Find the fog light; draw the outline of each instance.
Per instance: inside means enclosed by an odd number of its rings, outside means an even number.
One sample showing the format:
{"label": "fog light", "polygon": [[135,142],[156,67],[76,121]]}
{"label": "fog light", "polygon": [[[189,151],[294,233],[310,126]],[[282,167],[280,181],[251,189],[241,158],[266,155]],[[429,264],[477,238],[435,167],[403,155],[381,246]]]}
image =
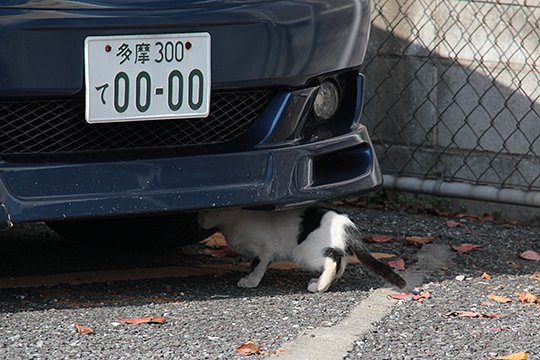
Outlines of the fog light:
{"label": "fog light", "polygon": [[317,93],[313,106],[313,110],[315,115],[318,120],[327,120],[334,116],[339,106],[340,99],[339,88],[334,82],[326,80],[322,82]]}

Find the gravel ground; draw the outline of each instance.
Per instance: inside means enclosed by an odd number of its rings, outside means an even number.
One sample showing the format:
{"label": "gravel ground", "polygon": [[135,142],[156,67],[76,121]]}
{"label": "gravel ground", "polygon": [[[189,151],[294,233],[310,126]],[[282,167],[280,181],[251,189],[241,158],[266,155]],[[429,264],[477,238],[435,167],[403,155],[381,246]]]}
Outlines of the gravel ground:
{"label": "gravel ground", "polygon": [[[252,338],[266,353],[278,352],[282,344],[292,339],[300,333],[321,326],[331,326],[346,316],[350,309],[367,296],[371,288],[382,286],[382,281],[365,274],[359,266],[351,266],[342,279],[325,294],[310,294],[306,289],[309,280],[314,274],[299,270],[269,270],[258,289],[238,289],[236,283],[243,273],[225,273],[214,276],[134,281],[128,282],[42,288],[0,290],[0,359],[67,359],[77,358],[122,359],[177,358],[196,359],[236,358],[235,348]],[[82,250],[63,241],[43,225],[26,226],[20,227],[0,241],[0,251],[12,253],[0,267],[1,276],[35,275],[72,271],[179,265],[191,265],[213,262],[230,263],[244,259],[215,259],[201,254],[202,246],[197,245],[173,251],[124,253]],[[145,316],[165,316],[168,322],[164,325],[152,324],[130,325],[116,323],[118,319]],[[93,329],[95,333],[85,336],[77,335],[72,327],[75,322]]]}
{"label": "gravel ground", "polygon": [[[238,289],[235,284],[241,274],[233,273],[201,278],[172,279],[78,286],[65,286],[45,289],[7,290],[0,291],[2,302],[2,321],[0,325],[0,358],[103,358],[139,358],[144,359],[161,357],[203,359],[231,358],[235,356],[234,348],[252,338],[267,351],[277,351],[282,343],[296,336],[299,332],[321,326],[331,326],[341,319],[355,304],[366,296],[370,279],[357,270],[350,271],[346,278],[326,294],[310,294],[303,290],[311,274],[300,271],[270,271],[260,288],[253,290]],[[165,316],[168,322],[163,325],[117,325],[115,320],[145,316]],[[93,328],[94,334],[87,336],[77,336],[72,327],[75,322]]]}
{"label": "gravel ground", "polygon": [[[27,358],[139,358],[144,359],[161,357],[203,359],[230,358],[235,356],[234,348],[251,338],[262,346],[265,351],[276,351],[282,343],[294,337],[301,331],[320,326],[330,326],[342,318],[347,311],[366,295],[366,290],[353,290],[343,283],[332,292],[323,295],[306,293],[297,286],[304,283],[306,274],[292,274],[274,270],[260,289],[249,291],[238,289],[234,286],[239,274],[222,275],[212,278],[175,279],[155,281],[139,281],[128,284],[119,284],[67,287],[0,294],[4,301],[0,326],[0,357],[12,359]],[[165,316],[168,322],[163,325],[141,325],[115,324],[116,320],[143,316]],[[94,334],[87,336],[76,335],[72,327],[75,322],[93,328]],[[351,281],[350,286],[363,287],[357,280]]]}
{"label": "gravel ground", "polygon": [[[464,281],[448,280],[438,283],[428,283],[422,287],[432,295],[422,303],[409,301],[401,302],[395,307],[392,313],[380,322],[374,330],[361,339],[355,342],[355,347],[346,359],[486,359],[490,356],[497,357],[519,352],[526,352],[531,360],[540,358],[540,344],[538,340],[540,324],[540,309],[535,305],[523,305],[514,294],[519,291],[528,290],[537,294],[540,289],[540,282],[527,276],[501,275],[489,280],[476,278]],[[461,310],[501,316],[497,318],[470,318],[451,316],[447,314]],[[487,299],[488,293],[507,297],[514,300],[510,303],[498,303]]]}
{"label": "gravel ground", "polygon": [[[376,329],[355,342],[354,350],[349,353],[348,359],[485,359],[524,351],[533,359],[540,358],[540,344],[538,340],[540,325],[540,305],[522,305],[516,296],[516,292],[529,291],[540,298],[540,281],[530,278],[540,273],[540,262],[519,259],[518,254],[526,250],[540,251],[540,228],[489,222],[468,221],[461,219],[397,213],[383,213],[383,217],[388,224],[402,224],[404,228],[393,234],[428,236],[437,236],[437,241],[455,245],[466,243],[481,245],[480,249],[467,254],[455,254],[452,266],[442,268],[427,278],[429,282],[420,289],[430,293],[431,297],[423,302],[399,301],[391,314],[376,325]],[[451,312],[460,310],[499,315],[501,318],[465,318],[446,315]],[[503,304],[488,300],[487,294],[501,295],[512,299],[511,303]],[[480,279],[484,272],[494,276],[491,280]],[[459,223],[460,227],[448,227],[447,220]],[[365,222],[370,216],[367,212],[358,215]],[[464,281],[455,280],[461,276],[465,277]]]}
{"label": "gravel ground", "polygon": [[[270,270],[257,290],[238,289],[235,285],[242,273],[228,273],[212,276],[28,289],[0,290],[0,359],[39,358],[190,358],[195,359],[236,358],[234,348],[251,338],[269,353],[278,352],[283,344],[314,327],[329,326],[344,318],[350,310],[369,294],[370,289],[382,286],[382,282],[366,274],[357,266],[351,266],[341,281],[324,294],[310,294],[305,289],[312,274],[298,270]],[[436,236],[438,242],[482,244],[482,250],[455,256],[454,265],[432,274],[426,288],[433,296],[421,304],[414,302],[399,303],[391,315],[379,324],[377,330],[358,340],[349,359],[462,358],[480,357],[490,353],[524,351],[540,356],[535,340],[540,323],[536,307],[523,307],[519,303],[482,305],[488,292],[509,296],[526,288],[540,296],[540,283],[526,276],[540,270],[538,262],[527,262],[516,257],[516,253],[529,249],[539,251],[540,239],[538,228],[504,224],[461,221],[463,227],[449,228],[444,217],[345,207],[365,233],[392,235],[398,241],[386,244],[369,244],[371,251],[400,255],[410,267],[416,260],[417,248],[404,245],[403,236]],[[12,276],[123,268],[181,265],[214,262],[237,262],[237,259],[214,259],[200,254],[201,246],[196,246],[170,251],[124,253],[81,250],[65,242],[43,225],[25,225],[0,237],[0,251],[7,255],[0,265],[0,276]],[[474,310],[505,315],[499,319],[465,319],[445,316],[451,310]],[[149,316],[166,316],[168,322],[163,325],[138,325],[116,324],[116,319]],[[82,336],[75,333],[72,325],[76,322],[94,329],[93,335]],[[477,278],[484,270],[495,277],[489,281]],[[455,281],[455,275],[464,275],[471,280]],[[508,328],[512,330],[488,330],[492,328]]]}

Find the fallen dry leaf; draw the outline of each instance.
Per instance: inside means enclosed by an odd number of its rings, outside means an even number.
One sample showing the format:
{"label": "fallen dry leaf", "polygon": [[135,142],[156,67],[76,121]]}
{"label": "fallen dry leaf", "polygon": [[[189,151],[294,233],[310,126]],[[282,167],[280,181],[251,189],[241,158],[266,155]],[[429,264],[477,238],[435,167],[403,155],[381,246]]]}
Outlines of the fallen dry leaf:
{"label": "fallen dry leaf", "polygon": [[456,218],[460,218],[465,219],[471,221],[478,221],[480,220],[480,216],[472,214],[463,213],[459,213],[454,215]]}
{"label": "fallen dry leaf", "polygon": [[488,331],[507,331],[512,329],[509,328],[502,328],[498,327],[495,327],[491,328],[487,328]]}
{"label": "fallen dry leaf", "polygon": [[388,261],[387,264],[387,265],[396,270],[403,271],[401,270],[405,270],[405,263],[403,259],[399,258],[397,259],[392,261]]}
{"label": "fallen dry leaf", "polygon": [[507,263],[511,268],[516,269],[520,269],[524,266],[523,265],[516,263],[512,261],[508,261]]}
{"label": "fallen dry leaf", "polygon": [[464,317],[479,318],[499,318],[499,315],[493,314],[486,314],[478,312],[467,311],[463,311],[459,310],[460,311],[453,311],[446,314],[446,316]]}
{"label": "fallen dry leaf", "polygon": [[214,248],[227,247],[227,242],[223,234],[219,232],[218,232],[199,242],[202,244],[206,245],[207,247]]}
{"label": "fallen dry leaf", "polygon": [[464,253],[468,253],[472,251],[480,249],[482,247],[479,245],[467,243],[463,243],[465,244],[455,245],[451,245],[451,246],[456,252],[466,254]]}
{"label": "fallen dry leaf", "polygon": [[463,224],[452,220],[448,220],[446,223],[449,228],[465,227],[464,226]]}
{"label": "fallen dry leaf", "polygon": [[473,235],[471,234],[476,234],[476,232],[473,232],[470,228],[466,227],[464,229],[464,234]]}
{"label": "fallen dry leaf", "polygon": [[538,299],[536,296],[529,292],[521,291],[523,292],[516,293],[516,297],[517,295],[521,302],[521,303],[525,304],[526,303],[532,304],[533,303],[538,303]]}
{"label": "fallen dry leaf", "polygon": [[221,247],[223,248],[215,249],[206,248],[201,252],[206,255],[218,258],[233,258],[238,257],[238,254],[232,250],[228,247]]}
{"label": "fallen dry leaf", "polygon": [[93,333],[93,331],[91,328],[82,326],[80,324],[76,323],[74,325],[75,331],[79,334],[84,335],[88,335]]}
{"label": "fallen dry leaf", "polygon": [[447,217],[451,215],[448,212],[442,211],[438,209],[428,208],[429,209],[425,209],[428,213],[432,213],[439,216],[443,217]]}
{"label": "fallen dry leaf", "polygon": [[273,350],[269,351],[270,354],[275,355],[281,355],[287,352],[286,351],[286,350],[282,348],[278,348],[277,350]]}
{"label": "fallen dry leaf", "polygon": [[494,221],[494,218],[492,214],[488,213],[484,213],[481,218],[481,221],[485,222],[489,222]]}
{"label": "fallen dry leaf", "polygon": [[503,296],[499,296],[494,294],[489,294],[488,293],[487,298],[493,301],[499,302],[502,303],[508,303],[513,301],[509,298]]}
{"label": "fallen dry leaf", "polygon": [[535,261],[539,261],[540,259],[540,254],[537,253],[537,252],[530,250],[528,250],[523,252],[518,256],[520,257],[527,260]]}
{"label": "fallen dry leaf", "polygon": [[481,279],[489,280],[493,278],[492,277],[490,274],[484,272],[481,276]]}
{"label": "fallen dry leaf", "polygon": [[389,259],[394,258],[398,257],[397,256],[393,254],[383,253],[371,253],[372,256],[378,260]]}
{"label": "fallen dry leaf", "polygon": [[121,319],[117,322],[132,324],[162,324],[166,323],[166,319],[165,317],[157,316],[149,316],[147,317],[139,318]]}
{"label": "fallen dry leaf", "polygon": [[256,345],[253,340],[248,340],[248,341],[242,344],[235,349],[235,350],[238,354],[243,356],[256,355],[264,355],[267,353],[261,350],[261,345]]}
{"label": "fallen dry leaf", "polygon": [[528,355],[524,352],[520,352],[518,353],[517,353],[506,355],[502,357],[491,357],[491,359],[496,360],[526,360],[528,359]]}
{"label": "fallen dry leaf", "polygon": [[393,299],[400,300],[412,300],[412,298],[413,294],[407,293],[396,293],[394,294],[389,294],[388,297]]}
{"label": "fallen dry leaf", "polygon": [[390,294],[387,296],[393,299],[400,300],[416,301],[421,302],[428,298],[430,298],[430,293],[428,292],[423,292],[421,293],[416,295],[411,293],[400,293]]}
{"label": "fallen dry leaf", "polygon": [[426,299],[430,298],[430,293],[428,292],[423,292],[417,295],[413,295],[413,300],[421,302]]}
{"label": "fallen dry leaf", "polygon": [[371,243],[387,243],[394,242],[395,240],[395,238],[389,235],[368,235],[363,238],[364,241]]}
{"label": "fallen dry leaf", "polygon": [[417,247],[421,247],[426,244],[433,242],[436,238],[434,237],[429,237],[411,236],[407,236],[409,237],[405,237],[405,243],[409,245],[412,245]]}

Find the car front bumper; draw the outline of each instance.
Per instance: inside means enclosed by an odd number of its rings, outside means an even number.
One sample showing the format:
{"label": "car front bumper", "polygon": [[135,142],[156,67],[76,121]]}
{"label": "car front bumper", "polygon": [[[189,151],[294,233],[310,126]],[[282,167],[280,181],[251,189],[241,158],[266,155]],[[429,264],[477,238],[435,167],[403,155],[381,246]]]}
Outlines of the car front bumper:
{"label": "car front bumper", "polygon": [[345,121],[349,130],[339,135],[318,136],[315,140],[304,141],[288,140],[303,127],[308,108],[317,88],[307,88],[278,94],[253,128],[260,133],[258,143],[245,150],[210,151],[191,154],[187,153],[164,157],[133,158],[128,160],[89,161],[0,161],[0,197],[4,228],[15,222],[45,221],[190,211],[207,208],[230,206],[263,207],[267,206],[286,207],[311,204],[319,201],[372,191],[380,187],[382,180],[377,161],[366,128],[359,123],[362,104],[363,78],[360,74],[356,80],[356,95],[351,109],[353,116]]}

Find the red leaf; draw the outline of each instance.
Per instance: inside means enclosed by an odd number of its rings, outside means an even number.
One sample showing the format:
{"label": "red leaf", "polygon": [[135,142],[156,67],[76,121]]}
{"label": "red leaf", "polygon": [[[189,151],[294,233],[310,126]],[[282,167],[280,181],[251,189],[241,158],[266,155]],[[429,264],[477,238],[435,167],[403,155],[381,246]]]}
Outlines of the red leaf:
{"label": "red leaf", "polygon": [[413,300],[421,302],[426,299],[430,298],[430,293],[428,292],[423,292],[418,295],[413,295]]}
{"label": "red leaf", "polygon": [[494,358],[496,357],[492,357],[489,359],[498,360],[527,360],[528,358],[528,354],[524,352],[518,352],[520,353],[515,353],[503,356],[504,357],[500,357]]}
{"label": "red leaf", "polygon": [[366,242],[373,243],[387,243],[394,242],[395,240],[395,238],[389,235],[368,235],[370,236],[366,236],[363,238]]}
{"label": "red leaf", "polygon": [[429,292],[423,292],[417,295],[410,293],[401,293],[389,294],[388,297],[398,300],[405,300],[422,302],[424,300],[431,297]]}
{"label": "red leaf", "polygon": [[248,341],[242,344],[235,349],[235,350],[238,354],[243,356],[256,355],[265,355],[266,353],[267,352],[261,350],[261,345],[256,345],[253,340],[248,340]]}
{"label": "red leaf", "polygon": [[372,256],[378,260],[389,259],[398,257],[397,256],[397,255],[385,253],[371,253]]}
{"label": "red leaf", "polygon": [[540,255],[536,252],[531,250],[527,250],[527,251],[521,253],[519,256],[520,257],[527,260],[535,261],[539,261],[540,259]]}
{"label": "red leaf", "polygon": [[233,258],[238,257],[238,254],[232,250],[228,247],[221,247],[223,248],[215,249],[206,248],[201,252],[206,255],[218,258]]}
{"label": "red leaf", "polygon": [[407,293],[396,293],[394,294],[389,294],[388,297],[398,300],[412,300],[413,294]]}
{"label": "red leaf", "polygon": [[489,274],[484,272],[481,276],[481,279],[489,280],[492,279],[492,275]]}
{"label": "red leaf", "polygon": [[119,322],[131,324],[162,324],[166,323],[166,319],[165,317],[157,316],[151,316],[147,317],[139,318],[121,319],[117,321]]}
{"label": "red leaf", "polygon": [[470,229],[471,228],[466,227],[464,229],[464,234],[468,234],[470,235],[477,234]]}
{"label": "red leaf", "polygon": [[433,242],[436,238],[434,237],[427,237],[411,236],[407,236],[409,237],[405,237],[405,243],[409,245],[418,246],[416,247],[421,247],[426,244]]}
{"label": "red leaf", "polygon": [[488,213],[484,213],[481,219],[481,221],[485,222],[489,222],[494,221],[494,218],[492,214]]}
{"label": "red leaf", "polygon": [[512,302],[512,300],[506,297],[503,296],[499,296],[491,293],[487,295],[487,298],[490,300],[502,303],[507,303]]}
{"label": "red leaf", "polygon": [[387,265],[396,270],[403,271],[401,270],[405,270],[405,263],[403,259],[400,258],[395,260],[387,262]]}
{"label": "red leaf", "polygon": [[78,334],[85,335],[89,335],[93,333],[93,331],[91,328],[82,326],[80,324],[76,323],[75,322],[74,327],[75,329]]}
{"label": "red leaf", "polygon": [[521,303],[525,304],[526,303],[532,304],[533,303],[538,303],[539,301],[537,297],[531,293],[523,291],[515,294],[519,297]]}
{"label": "red leaf", "polygon": [[512,330],[509,328],[504,328],[495,327],[491,328],[487,328],[487,330],[492,331],[503,331]]}
{"label": "red leaf", "polygon": [[480,245],[465,243],[464,244],[456,245],[451,245],[454,250],[459,253],[468,253],[472,251],[480,249],[481,247]]}
{"label": "red leaf", "polygon": [[448,220],[446,223],[449,228],[465,227],[464,226],[463,224],[452,220]]}
{"label": "red leaf", "polygon": [[480,216],[471,214],[461,213],[459,213],[455,215],[455,217],[465,219],[469,221],[478,221],[480,220]]}
{"label": "red leaf", "polygon": [[205,245],[208,247],[212,248],[216,248],[227,247],[227,242],[223,234],[218,232],[203,240],[199,242]]}

